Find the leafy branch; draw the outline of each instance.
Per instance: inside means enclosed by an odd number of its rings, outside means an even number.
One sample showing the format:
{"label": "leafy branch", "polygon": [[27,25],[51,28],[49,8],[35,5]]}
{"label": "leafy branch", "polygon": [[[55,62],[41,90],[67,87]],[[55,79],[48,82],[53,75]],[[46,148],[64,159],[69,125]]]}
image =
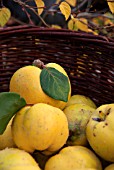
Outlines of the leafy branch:
{"label": "leafy branch", "polygon": [[[97,0],[51,0],[47,5],[47,1],[43,0],[27,0],[23,2],[23,0],[12,0],[12,2],[14,2],[20,6],[22,11],[24,12],[28,19],[29,23],[23,22],[23,18],[19,16],[20,18],[21,19],[15,18],[15,19],[18,23],[31,25],[38,26],[53,27],[53,25],[58,26],[60,26],[60,28],[65,28],[80,31],[90,32],[96,34],[104,34],[104,33],[108,27],[109,28],[113,26],[114,24],[114,1],[112,0],[99,1]],[[4,0],[1,0],[1,6],[3,6],[4,10],[1,7],[0,12],[0,16],[2,16],[2,22],[0,19],[0,24],[2,27],[6,25],[7,22],[11,16],[11,15],[10,11],[8,14],[8,10],[10,10],[10,6],[9,8],[5,7]],[[96,9],[96,4],[101,2],[105,3],[105,7],[100,9]],[[36,17],[38,21],[34,23],[35,19],[32,15],[35,14]],[[14,12],[16,12],[15,10],[14,8]],[[12,15],[13,17],[13,13],[12,11]],[[46,6],[45,4],[46,1]],[[21,11],[20,14],[21,16]]]}
{"label": "leafy branch", "polygon": [[35,11],[37,10],[34,9],[44,8],[44,6],[40,7],[37,7],[31,6],[25,3],[28,1],[26,1],[24,2],[20,0],[12,0],[17,3],[21,6],[23,11],[25,11],[25,12],[28,17],[30,22],[29,23],[30,25],[34,25],[33,21],[31,20],[30,15],[27,11],[26,8],[31,9],[29,10],[33,11],[34,14],[36,14],[43,24],[47,27],[49,27],[49,26],[43,19],[39,13]]}

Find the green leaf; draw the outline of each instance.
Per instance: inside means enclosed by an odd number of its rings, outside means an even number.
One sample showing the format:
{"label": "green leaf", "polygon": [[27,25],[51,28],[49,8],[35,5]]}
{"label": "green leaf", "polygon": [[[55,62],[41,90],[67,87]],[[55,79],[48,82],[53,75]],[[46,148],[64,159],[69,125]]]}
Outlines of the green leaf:
{"label": "green leaf", "polygon": [[1,27],[5,26],[9,19],[10,19],[11,15],[11,13],[9,9],[5,7],[1,8],[0,9],[0,25]]}
{"label": "green leaf", "polygon": [[60,72],[56,69],[51,67],[47,67],[47,68],[42,69],[40,76],[40,80],[41,86],[44,92],[49,96],[57,100],[60,100],[66,102],[68,101],[68,96],[70,88],[68,77],[64,75],[64,74]]}
{"label": "green leaf", "polygon": [[4,134],[3,133],[6,128],[8,123],[15,113],[20,110],[20,109],[26,105],[26,102],[23,97],[22,99],[19,94],[12,92],[3,92],[1,93],[0,94],[0,134]]}

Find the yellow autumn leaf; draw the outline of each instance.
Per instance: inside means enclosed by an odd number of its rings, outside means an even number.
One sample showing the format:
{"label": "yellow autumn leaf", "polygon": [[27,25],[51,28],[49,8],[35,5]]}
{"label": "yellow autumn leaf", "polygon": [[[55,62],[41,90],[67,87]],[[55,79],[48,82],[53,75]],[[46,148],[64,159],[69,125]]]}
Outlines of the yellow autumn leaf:
{"label": "yellow autumn leaf", "polygon": [[77,19],[75,18],[73,18],[69,20],[68,25],[68,29],[72,30],[76,30],[77,32],[78,28],[77,26],[76,22],[77,24]]}
{"label": "yellow autumn leaf", "polygon": [[76,18],[75,19],[72,15],[71,17],[71,20],[69,20],[68,25],[68,29],[77,31],[80,30],[85,32],[95,34],[93,35],[97,35],[99,34],[91,29],[89,29],[87,23],[88,23],[86,19],[84,18],[80,18],[80,20]]}
{"label": "yellow autumn leaf", "polygon": [[44,4],[43,0],[35,0],[35,2],[37,6],[38,10],[38,14],[41,15],[44,9],[45,4]]}
{"label": "yellow autumn leaf", "polygon": [[77,19],[79,18],[72,18],[68,23],[68,28],[71,29],[71,26],[73,30],[79,30],[83,31],[88,32],[88,24],[87,19],[83,18]]}
{"label": "yellow autumn leaf", "polygon": [[[76,0],[65,0],[68,4],[74,7],[76,6]],[[59,4],[61,1],[62,0],[56,0],[56,4]]]}
{"label": "yellow autumn leaf", "polygon": [[56,0],[56,4],[60,3],[61,0]]}
{"label": "yellow autumn leaf", "polygon": [[99,34],[91,29],[88,29],[89,34],[90,33],[94,33],[92,34],[97,35]]}
{"label": "yellow autumn leaf", "polygon": [[75,7],[76,5],[76,0],[66,0],[66,2],[68,2],[71,6]]}
{"label": "yellow autumn leaf", "polygon": [[79,28],[82,32],[83,31],[87,32],[88,30],[88,23],[87,19],[83,18],[79,18],[81,19],[77,19],[77,24],[78,30]]}
{"label": "yellow autumn leaf", "polygon": [[70,5],[66,2],[61,2],[59,6],[61,12],[65,17],[66,21],[68,19],[71,14],[71,9]]}
{"label": "yellow autumn leaf", "polygon": [[114,0],[107,0],[107,2],[111,12],[114,14]]}
{"label": "yellow autumn leaf", "polygon": [[106,18],[104,21],[104,25],[113,25],[113,23],[110,19]]}
{"label": "yellow autumn leaf", "polygon": [[1,27],[5,26],[9,19],[10,19],[11,15],[11,13],[9,9],[4,7],[2,8],[0,8],[0,25]]}
{"label": "yellow autumn leaf", "polygon": [[51,27],[56,29],[60,29],[62,28],[58,25],[51,25]]}
{"label": "yellow autumn leaf", "polygon": [[[97,17],[92,19],[92,22],[96,24],[98,26],[102,26],[105,25],[103,26],[108,25],[112,25],[113,24],[112,20],[107,18],[108,17],[104,18],[103,16],[99,16]],[[107,15],[105,14],[105,16],[109,16]]]}

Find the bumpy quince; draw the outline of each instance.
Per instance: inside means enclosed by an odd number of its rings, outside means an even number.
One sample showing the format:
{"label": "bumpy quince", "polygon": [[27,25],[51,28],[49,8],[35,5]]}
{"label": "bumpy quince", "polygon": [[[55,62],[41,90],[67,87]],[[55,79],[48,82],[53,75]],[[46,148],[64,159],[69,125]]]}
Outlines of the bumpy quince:
{"label": "bumpy quince", "polygon": [[88,105],[83,104],[79,103],[80,104],[73,104],[68,106],[63,110],[67,118],[68,122],[69,130],[70,132],[69,137],[67,141],[67,144],[70,145],[81,145],[86,146],[88,144],[86,134],[86,127],[89,120],[91,116],[95,110],[95,109],[91,107]]}
{"label": "bumpy quince", "polygon": [[11,119],[8,124],[3,134],[0,135],[0,150],[4,149],[8,147],[8,148],[15,147],[15,144],[13,140],[11,129],[12,119]]}
{"label": "bumpy quince", "polygon": [[84,95],[76,94],[74,95],[72,95],[67,103],[66,107],[67,107],[73,104],[84,104],[89,106],[95,109],[97,108],[97,107],[93,100],[90,98]]}
{"label": "bumpy quince", "polygon": [[38,150],[43,151],[47,154],[50,154],[58,150],[65,144],[69,134],[68,123],[67,119],[63,111],[60,109],[44,103],[39,103],[32,106],[27,106],[21,109],[15,116],[13,120],[12,127],[12,133],[14,141],[18,148],[23,149],[28,152],[32,153],[34,150]]}
{"label": "bumpy quince", "polygon": [[102,170],[102,166],[100,161],[96,155],[89,149],[85,147],[81,146],[70,146],[63,148],[59,153],[55,155],[48,159],[48,161],[46,163],[44,170],[78,170],[91,168],[99,170]]}
{"label": "bumpy quince", "polygon": [[86,135],[89,142],[89,143],[94,151],[101,157],[105,160],[107,161],[114,162],[114,104],[104,104],[97,108],[94,113],[91,117],[88,124],[87,123],[86,131]]}
{"label": "bumpy quince", "polygon": [[[40,82],[40,77],[41,69],[35,66],[32,66],[28,65],[30,66],[25,66],[19,69],[15,72],[11,78],[9,87],[11,92],[15,92],[19,94],[26,100],[27,104],[45,103],[46,103],[59,108],[62,109],[65,107],[67,102],[62,101],[58,100],[56,100],[48,96],[42,89]],[[56,69],[62,73],[66,76],[68,77],[68,76],[65,70],[59,64],[53,63],[49,63],[45,66],[47,67],[51,67]],[[70,87],[68,99],[70,98],[71,94],[71,90],[70,79],[69,82]]]}
{"label": "bumpy quince", "polygon": [[38,165],[38,164],[30,154],[22,150],[15,148],[7,148],[0,151],[0,170],[26,170],[24,169],[31,170],[41,170],[39,166]]}

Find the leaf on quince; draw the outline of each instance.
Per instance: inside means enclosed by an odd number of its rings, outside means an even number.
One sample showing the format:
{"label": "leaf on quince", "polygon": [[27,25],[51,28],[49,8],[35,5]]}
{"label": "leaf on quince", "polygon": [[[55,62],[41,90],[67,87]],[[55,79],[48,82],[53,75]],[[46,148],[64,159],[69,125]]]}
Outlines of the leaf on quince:
{"label": "leaf on quince", "polygon": [[70,17],[71,13],[71,9],[70,5],[66,2],[61,2],[59,6],[61,12],[65,17],[66,20]]}
{"label": "leaf on quince", "polygon": [[4,130],[6,129],[7,125],[12,117],[13,117],[13,115],[23,107],[26,105],[26,102],[23,97],[22,99],[19,94],[12,92],[1,92],[0,95],[0,134],[3,134]]}
{"label": "leaf on quince", "polygon": [[44,9],[45,4],[44,4],[43,0],[35,0],[35,2],[37,6],[38,10],[37,10],[39,15],[41,15]]}
{"label": "leaf on quince", "polygon": [[11,13],[9,9],[5,7],[1,8],[0,9],[0,25],[1,27],[5,26],[9,19],[10,19],[11,15]]}
{"label": "leaf on quince", "polygon": [[111,1],[108,0],[107,1],[110,11],[114,14],[114,0],[109,0]]}
{"label": "leaf on quince", "polygon": [[68,96],[70,88],[68,77],[64,75],[64,74],[60,72],[56,69],[54,68],[48,67],[43,69],[42,70],[40,76],[40,80],[41,86],[44,92],[49,96],[57,100],[60,100],[66,102],[68,101]]}

